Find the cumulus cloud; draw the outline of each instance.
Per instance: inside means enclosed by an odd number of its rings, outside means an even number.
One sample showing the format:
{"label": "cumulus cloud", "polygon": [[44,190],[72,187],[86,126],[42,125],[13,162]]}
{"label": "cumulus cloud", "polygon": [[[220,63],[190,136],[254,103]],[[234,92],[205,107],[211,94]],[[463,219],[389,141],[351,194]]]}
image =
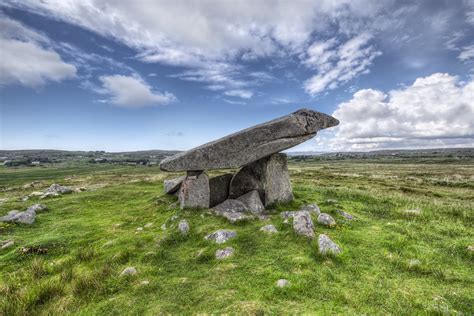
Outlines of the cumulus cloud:
{"label": "cumulus cloud", "polygon": [[146,82],[137,75],[133,76],[115,75],[111,75],[109,76],[101,76],[100,79],[102,86],[97,92],[108,96],[108,100],[105,101],[121,107],[128,107],[135,108],[149,106],[168,104],[176,100],[175,96],[168,92],[162,93],[154,91],[152,89]]}
{"label": "cumulus cloud", "polygon": [[461,61],[467,61],[474,58],[474,45],[469,45],[471,46],[466,46],[462,48],[460,53],[458,57]]}
{"label": "cumulus cloud", "polygon": [[48,38],[26,27],[22,24],[0,14],[0,86],[11,84],[19,84],[30,87],[36,87],[44,85],[47,81],[61,81],[65,79],[75,77],[76,73],[76,67],[63,61],[59,54],[55,51],[49,48],[45,48],[49,43]]}
{"label": "cumulus cloud", "polygon": [[307,92],[312,95],[316,95],[328,89],[335,89],[340,85],[358,76],[369,72],[368,68],[372,63],[373,59],[381,54],[370,42],[372,36],[367,33],[363,33],[350,39],[344,43],[340,44],[336,38],[325,41],[316,41],[308,48],[304,62],[306,66],[317,71],[317,74],[310,78],[304,83],[304,87]]}
{"label": "cumulus cloud", "polygon": [[474,80],[464,83],[460,83],[457,77],[441,73],[436,73],[430,76],[419,78],[410,86],[397,90],[390,91],[388,95],[378,90],[366,89],[356,92],[351,100],[340,104],[333,115],[340,120],[340,126],[334,130],[334,137],[329,139],[327,145],[336,150],[361,150],[385,148],[422,147],[441,147],[461,145],[468,146],[474,146]]}

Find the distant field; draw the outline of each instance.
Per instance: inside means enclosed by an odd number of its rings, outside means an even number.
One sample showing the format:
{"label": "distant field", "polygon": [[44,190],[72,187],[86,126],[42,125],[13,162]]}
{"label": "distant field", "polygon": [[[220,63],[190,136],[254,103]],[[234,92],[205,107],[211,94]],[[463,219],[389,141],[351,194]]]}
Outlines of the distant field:
{"label": "distant field", "polygon": [[[31,314],[192,314],[196,313],[295,314],[472,314],[474,303],[474,252],[467,247],[474,246],[474,159],[433,161],[405,160],[393,162],[370,160],[362,161],[300,161],[289,164],[296,201],[286,205],[279,205],[270,210],[270,221],[254,221],[233,225],[199,210],[180,211],[174,197],[162,195],[162,180],[173,175],[161,172],[157,167],[111,165],[79,165],[74,167],[0,168],[0,217],[13,209],[23,210],[38,201],[36,197],[21,203],[20,198],[33,192],[43,190],[53,183],[77,187],[86,187],[87,191],[41,200],[50,210],[38,214],[32,226],[0,223],[0,240],[14,239],[15,246],[0,251],[0,315]],[[332,229],[316,225],[316,232],[326,234],[342,247],[343,253],[337,257],[323,257],[318,254],[317,243],[295,235],[291,226],[283,223],[279,211],[294,210],[307,203],[317,203],[323,211],[334,216],[339,225]],[[221,228],[236,229],[238,237],[221,246],[204,240],[205,235]],[[187,219],[191,227],[190,236],[184,237],[177,233],[177,221],[169,221],[174,214]],[[214,259],[215,250],[226,246],[235,247],[235,256],[222,261]],[[357,216],[357,221],[346,222],[335,214],[338,208]],[[270,222],[280,231],[271,237],[258,230]],[[121,270],[130,266],[137,267],[137,276],[120,277]],[[47,249],[46,253],[22,254],[20,247]],[[289,279],[290,286],[278,289],[274,283],[280,278]],[[406,209],[420,209],[421,215],[404,214]],[[34,188],[23,186],[37,180]],[[419,260],[419,264],[410,266],[411,259]],[[160,227],[166,223],[166,231]]]}

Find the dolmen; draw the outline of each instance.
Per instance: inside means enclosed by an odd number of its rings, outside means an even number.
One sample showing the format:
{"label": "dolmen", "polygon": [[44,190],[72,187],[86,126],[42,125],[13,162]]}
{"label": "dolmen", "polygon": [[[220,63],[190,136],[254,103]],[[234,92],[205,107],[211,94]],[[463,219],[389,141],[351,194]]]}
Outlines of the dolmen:
{"label": "dolmen", "polygon": [[[258,214],[268,206],[277,203],[291,202],[293,196],[287,164],[287,155],[280,152],[313,138],[319,130],[338,125],[339,121],[333,117],[322,113],[307,109],[300,109],[294,113],[254,126],[167,158],[160,163],[161,170],[173,172],[181,172],[186,171],[186,176],[164,181],[165,193],[177,195],[181,208],[211,208],[230,219],[235,218],[237,213],[247,212]],[[223,174],[210,179],[206,171],[215,169],[239,169],[235,172]]]}

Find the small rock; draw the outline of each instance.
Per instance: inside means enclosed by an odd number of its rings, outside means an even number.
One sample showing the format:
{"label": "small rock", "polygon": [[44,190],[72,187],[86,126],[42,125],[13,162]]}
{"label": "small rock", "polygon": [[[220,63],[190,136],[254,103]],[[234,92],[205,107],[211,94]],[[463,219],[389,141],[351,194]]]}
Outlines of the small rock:
{"label": "small rock", "polygon": [[187,235],[189,232],[190,228],[189,223],[185,220],[184,219],[180,221],[178,225],[178,229],[179,229],[182,235]]}
{"label": "small rock", "polygon": [[322,214],[321,213],[320,208],[315,204],[307,204],[309,205],[305,205],[299,210],[303,211],[307,211],[316,215]]}
{"label": "small rock", "polygon": [[261,231],[272,234],[273,233],[277,233],[278,231],[274,225],[270,224],[268,225],[266,225],[260,228],[260,232]]}
{"label": "small rock", "polygon": [[474,252],[474,245],[469,245],[467,248],[468,251]]}
{"label": "small rock", "polygon": [[337,214],[343,217],[348,220],[353,220],[354,218],[354,216],[342,210],[336,210]]}
{"label": "small rock", "polygon": [[225,243],[228,240],[237,236],[237,234],[235,231],[229,230],[219,230],[212,233],[210,234],[205,237],[206,240],[210,240],[214,241],[219,244]]}
{"label": "small rock", "polygon": [[404,210],[403,213],[407,215],[415,215],[413,216],[421,215],[421,210],[419,209],[410,209],[408,210]]}
{"label": "small rock", "polygon": [[288,286],[290,284],[288,280],[284,279],[279,279],[278,281],[277,279],[276,285],[277,287],[282,288]]}
{"label": "small rock", "polygon": [[234,248],[232,247],[227,247],[223,249],[218,249],[215,254],[216,259],[224,259],[229,257],[233,255],[234,251]]}
{"label": "small rock", "polygon": [[335,220],[328,214],[324,213],[322,213],[318,216],[317,221],[318,223],[326,226],[331,227],[335,226],[336,224]]}
{"label": "small rock", "polygon": [[140,285],[149,285],[150,282],[148,280],[144,280],[140,282]]}
{"label": "small rock", "polygon": [[415,268],[421,265],[421,261],[417,259],[410,259],[408,262],[408,266],[411,270],[411,268]]}
{"label": "small rock", "polygon": [[21,198],[20,201],[25,202],[29,199],[29,196],[25,196]]}
{"label": "small rock", "polygon": [[128,276],[137,274],[137,271],[135,267],[129,267],[125,268],[121,273],[120,276]]}
{"label": "small rock", "polygon": [[334,199],[328,199],[327,198],[326,203],[330,204],[334,204],[338,203],[338,200]]}
{"label": "small rock", "polygon": [[318,240],[319,251],[322,255],[331,254],[336,255],[340,253],[341,253],[341,248],[335,243],[326,235],[322,234],[320,234]]}
{"label": "small rock", "polygon": [[154,224],[150,222],[150,223],[145,224],[144,227],[145,228],[151,228],[153,225]]}
{"label": "small rock", "polygon": [[65,194],[68,193],[73,192],[71,191],[73,190],[66,186],[62,186],[58,184],[53,184],[47,189],[46,189],[45,193]]}
{"label": "small rock", "polygon": [[41,204],[33,204],[32,206],[28,207],[27,211],[39,212],[42,211],[47,210],[47,207],[45,205]]}
{"label": "small rock", "polygon": [[31,193],[30,192],[29,197],[38,197],[43,195],[44,193],[39,191],[35,191]]}
{"label": "small rock", "polygon": [[253,190],[237,198],[237,200],[243,202],[250,212],[255,213],[253,214],[258,214],[264,211],[265,209],[262,202],[260,198],[259,192],[257,190]]}
{"label": "small rock", "polygon": [[1,246],[1,250],[6,249],[14,245],[14,240],[8,240],[0,242]]}
{"label": "small rock", "polygon": [[294,213],[293,220],[293,227],[295,231],[298,235],[301,235],[312,238],[315,236],[314,231],[314,225],[312,221],[310,213],[307,211],[299,211]]}
{"label": "small rock", "polygon": [[2,217],[0,217],[0,221],[7,222],[13,222],[25,224],[33,224],[35,220],[36,213],[32,210],[28,211],[20,212],[16,210],[12,210],[6,215]]}
{"label": "small rock", "polygon": [[166,223],[165,223],[161,225],[161,229],[164,230],[166,230],[167,226],[166,228]]}
{"label": "small rock", "polygon": [[283,219],[286,219],[293,218],[293,217],[295,213],[294,211],[283,211],[285,212],[281,212],[280,214]]}
{"label": "small rock", "polygon": [[172,194],[178,191],[181,186],[181,184],[186,177],[187,176],[181,176],[179,177],[167,180],[164,180],[164,192],[167,194]]}
{"label": "small rock", "polygon": [[143,231],[143,227],[140,227],[136,228],[136,230],[137,234],[138,232],[142,232]]}

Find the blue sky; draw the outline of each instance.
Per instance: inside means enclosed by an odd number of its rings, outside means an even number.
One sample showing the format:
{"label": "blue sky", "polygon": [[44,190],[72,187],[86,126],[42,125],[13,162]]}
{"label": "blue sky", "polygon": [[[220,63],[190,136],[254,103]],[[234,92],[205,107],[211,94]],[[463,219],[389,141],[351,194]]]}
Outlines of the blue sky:
{"label": "blue sky", "polygon": [[366,150],[392,148],[474,147],[474,1],[348,1],[110,1],[106,0],[62,1],[6,1],[0,3],[0,149],[49,148],[53,149],[118,151],[156,149],[187,149],[236,131],[291,112],[304,107],[334,115],[341,121],[340,126],[324,132],[292,150]]}

